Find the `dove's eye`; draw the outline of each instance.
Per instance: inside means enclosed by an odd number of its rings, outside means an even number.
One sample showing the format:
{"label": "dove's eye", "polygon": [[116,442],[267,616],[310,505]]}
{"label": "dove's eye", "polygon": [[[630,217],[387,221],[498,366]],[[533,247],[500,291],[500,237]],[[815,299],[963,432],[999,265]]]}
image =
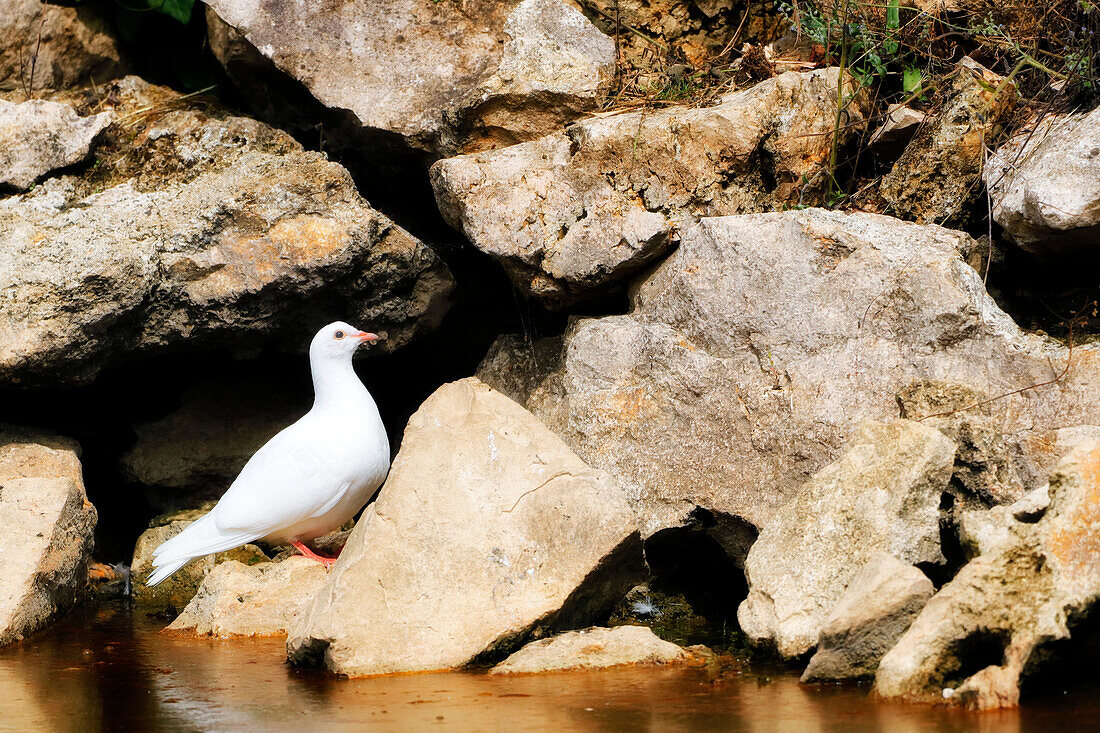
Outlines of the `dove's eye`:
{"label": "dove's eye", "polygon": [[335,339],[339,340],[345,338],[345,333],[341,330],[337,330],[334,335]]}

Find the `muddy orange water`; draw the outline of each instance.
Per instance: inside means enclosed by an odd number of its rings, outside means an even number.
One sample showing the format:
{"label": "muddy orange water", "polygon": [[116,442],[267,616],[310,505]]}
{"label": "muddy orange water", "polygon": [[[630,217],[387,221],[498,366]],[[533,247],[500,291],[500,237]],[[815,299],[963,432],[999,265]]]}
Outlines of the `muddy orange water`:
{"label": "muddy orange water", "polygon": [[499,678],[471,671],[357,680],[340,680],[294,670],[284,663],[282,640],[232,640],[181,638],[158,633],[163,623],[116,605],[81,613],[28,640],[0,651],[0,729],[25,731],[154,730],[217,731],[442,730],[499,731],[866,731],[1068,731],[1100,728],[1100,686],[1033,701],[1023,712],[968,713],[944,708],[886,703],[868,698],[866,686],[801,686],[792,673],[744,670],[715,680],[700,668],[626,669]]}

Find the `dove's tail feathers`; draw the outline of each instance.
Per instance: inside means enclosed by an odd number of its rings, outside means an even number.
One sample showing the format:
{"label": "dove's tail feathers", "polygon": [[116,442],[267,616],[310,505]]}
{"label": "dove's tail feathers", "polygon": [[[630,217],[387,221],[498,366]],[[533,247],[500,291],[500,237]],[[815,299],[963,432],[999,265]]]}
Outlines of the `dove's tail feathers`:
{"label": "dove's tail feathers", "polygon": [[167,540],[154,550],[152,563],[154,570],[145,583],[150,587],[155,586],[177,571],[193,559],[235,548],[257,538],[253,533],[239,531],[225,532],[218,528],[212,516],[208,514],[188,526],[177,535]]}

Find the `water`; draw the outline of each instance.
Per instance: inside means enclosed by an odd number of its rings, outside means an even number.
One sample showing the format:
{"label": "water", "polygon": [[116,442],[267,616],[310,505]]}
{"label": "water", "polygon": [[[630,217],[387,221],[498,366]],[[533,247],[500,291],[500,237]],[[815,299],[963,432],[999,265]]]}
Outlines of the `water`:
{"label": "water", "polygon": [[1059,731],[1100,729],[1100,686],[1033,702],[1023,711],[970,712],[876,701],[860,686],[803,686],[790,672],[728,669],[718,676],[699,668],[642,668],[498,678],[475,672],[424,674],[344,681],[286,666],[281,639],[227,640],[171,636],[159,632],[164,622],[133,613],[119,604],[85,611],[22,643],[0,650],[0,730],[71,731],[103,730],[270,731],[389,730],[550,731],[821,731]]}

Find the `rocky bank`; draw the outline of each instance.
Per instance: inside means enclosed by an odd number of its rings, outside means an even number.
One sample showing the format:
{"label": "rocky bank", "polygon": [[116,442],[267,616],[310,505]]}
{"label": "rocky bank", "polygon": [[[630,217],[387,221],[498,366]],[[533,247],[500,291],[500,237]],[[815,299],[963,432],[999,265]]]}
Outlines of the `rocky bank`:
{"label": "rocky bank", "polygon": [[[1012,706],[1095,673],[1087,659],[1100,636],[1100,371],[1095,272],[1098,250],[1097,109],[1034,115],[1022,85],[966,57],[946,70],[934,95],[889,106],[812,44],[776,26],[774,12],[727,3],[357,0],[335,4],[207,2],[192,18],[222,87],[189,93],[164,83],[98,6],[70,8],[18,0],[0,14],[0,423],[0,462],[0,644],[16,643],[107,587],[181,634],[285,637],[289,662],[346,677],[472,667],[495,675],[661,664],[711,665],[731,654],[779,659],[811,682],[873,678],[876,696],[981,708]],[[145,585],[152,549],[210,508],[256,449],[309,408],[304,349],[316,327],[337,318],[386,335],[360,363],[396,449],[388,479],[352,527],[318,540],[318,549],[342,553],[330,570],[279,546],[249,545],[196,561],[155,590]],[[850,196],[838,190],[870,170],[878,177]]]}

